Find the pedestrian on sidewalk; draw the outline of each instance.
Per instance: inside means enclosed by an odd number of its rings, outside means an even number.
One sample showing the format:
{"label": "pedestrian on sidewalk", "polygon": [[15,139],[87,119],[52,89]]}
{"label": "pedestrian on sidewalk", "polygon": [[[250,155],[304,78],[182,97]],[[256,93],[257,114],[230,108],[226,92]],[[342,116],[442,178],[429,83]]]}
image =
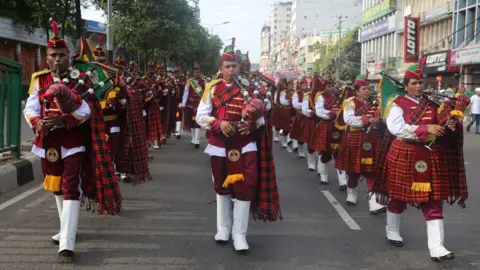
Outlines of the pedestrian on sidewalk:
{"label": "pedestrian on sidewalk", "polygon": [[475,133],[480,135],[479,131],[480,125],[480,88],[476,88],[475,92],[476,92],[474,96],[471,97],[471,111],[472,117],[471,121],[467,126],[467,132],[471,132],[470,131],[471,126],[475,123]]}

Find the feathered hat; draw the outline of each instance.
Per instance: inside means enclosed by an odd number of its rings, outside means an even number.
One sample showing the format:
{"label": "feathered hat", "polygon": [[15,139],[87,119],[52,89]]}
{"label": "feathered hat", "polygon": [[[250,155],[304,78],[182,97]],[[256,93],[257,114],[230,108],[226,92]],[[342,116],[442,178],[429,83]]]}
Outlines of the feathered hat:
{"label": "feathered hat", "polygon": [[97,47],[95,48],[93,52],[96,57],[106,57],[105,51],[104,51],[102,47],[103,43],[102,41],[103,41],[102,37],[100,36],[99,38]]}
{"label": "feathered hat", "polygon": [[419,65],[415,64],[410,66],[409,66],[405,72],[404,78],[407,79],[415,79],[419,80],[424,78],[423,77],[422,71]]}
{"label": "feathered hat", "polygon": [[53,20],[51,25],[54,33],[54,34],[49,40],[47,44],[47,48],[54,49],[68,49],[68,47],[64,39],[60,38],[59,36],[59,32],[57,23],[54,21]]}
{"label": "feathered hat", "polygon": [[227,45],[224,49],[224,51],[221,57],[221,62],[226,61],[235,62],[239,60],[234,50],[235,44],[235,39],[233,36],[231,45]]}
{"label": "feathered hat", "polygon": [[127,65],[127,63],[123,56],[123,49],[121,48],[118,49],[117,57],[114,63],[114,65],[122,66],[126,67]]}

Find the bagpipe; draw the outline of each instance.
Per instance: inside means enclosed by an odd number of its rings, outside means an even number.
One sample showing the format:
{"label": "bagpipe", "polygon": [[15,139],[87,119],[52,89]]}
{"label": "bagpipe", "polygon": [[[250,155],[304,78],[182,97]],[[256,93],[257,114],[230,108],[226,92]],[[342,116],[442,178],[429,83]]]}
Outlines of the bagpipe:
{"label": "bagpipe", "polygon": [[[112,81],[115,78],[116,74],[109,74],[103,69],[98,66],[97,63],[91,62],[75,61],[75,69],[72,69],[70,77],[79,78],[72,90],[80,90],[80,87],[87,85],[91,86],[87,91],[83,92],[80,96],[76,94],[67,87],[61,87],[57,86],[63,84],[60,78],[60,70],[57,68],[53,86],[49,87],[45,94],[44,104],[46,115],[50,110],[50,106],[51,102],[55,102],[60,112],[67,114],[76,111],[81,105],[81,100],[91,95],[95,95],[99,101],[104,101],[107,92],[112,89],[114,85]],[[77,77],[84,73],[81,78]]]}
{"label": "bagpipe", "polygon": [[[459,95],[455,97],[448,95],[427,90],[423,90],[422,97],[437,105],[439,108],[438,122],[446,127],[446,121],[457,118],[463,118],[465,109],[470,104],[470,100],[467,96]],[[382,107],[382,115],[384,115],[386,106],[393,97],[406,92],[403,83],[385,72],[381,72],[382,77],[383,77],[379,85]],[[424,146],[432,151],[432,145],[436,142],[436,138],[427,145]],[[387,102],[383,101],[387,100]]]}
{"label": "bagpipe", "polygon": [[241,112],[242,118],[242,122],[252,120],[250,121],[255,121],[259,119],[263,116],[265,107],[263,103],[259,98],[259,91],[254,91],[254,96],[252,99],[251,93],[243,86],[246,84],[245,80],[249,83],[247,79],[240,77],[242,76],[237,77],[233,76],[233,81],[240,89],[243,96],[244,101],[244,105]]}

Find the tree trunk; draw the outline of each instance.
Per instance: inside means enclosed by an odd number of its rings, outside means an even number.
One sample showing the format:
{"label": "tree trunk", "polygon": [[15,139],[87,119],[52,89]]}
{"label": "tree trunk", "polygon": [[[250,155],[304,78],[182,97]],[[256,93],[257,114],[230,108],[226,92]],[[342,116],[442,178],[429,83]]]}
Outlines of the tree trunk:
{"label": "tree trunk", "polygon": [[82,28],[81,9],[81,0],[75,0],[75,8],[76,12],[75,12],[76,30],[76,38],[79,39],[81,38],[82,34]]}
{"label": "tree trunk", "polygon": [[70,0],[65,0],[64,12],[61,24],[62,30],[62,37],[65,37],[65,26],[66,20],[69,14],[69,12]]}
{"label": "tree trunk", "polygon": [[145,59],[144,64],[144,72],[142,73],[146,74],[147,73],[148,57],[148,47],[146,42],[144,45],[145,58],[144,61]]}

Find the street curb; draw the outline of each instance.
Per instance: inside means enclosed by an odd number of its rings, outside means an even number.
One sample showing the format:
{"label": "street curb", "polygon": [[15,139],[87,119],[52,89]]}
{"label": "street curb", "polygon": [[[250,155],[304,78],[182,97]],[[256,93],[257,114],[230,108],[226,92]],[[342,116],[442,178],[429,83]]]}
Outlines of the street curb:
{"label": "street curb", "polygon": [[41,162],[40,158],[30,153],[24,153],[21,159],[9,162],[6,164],[0,166],[0,195],[1,195],[18,188],[28,183],[35,181],[39,182],[43,181],[43,173],[41,167]]}

